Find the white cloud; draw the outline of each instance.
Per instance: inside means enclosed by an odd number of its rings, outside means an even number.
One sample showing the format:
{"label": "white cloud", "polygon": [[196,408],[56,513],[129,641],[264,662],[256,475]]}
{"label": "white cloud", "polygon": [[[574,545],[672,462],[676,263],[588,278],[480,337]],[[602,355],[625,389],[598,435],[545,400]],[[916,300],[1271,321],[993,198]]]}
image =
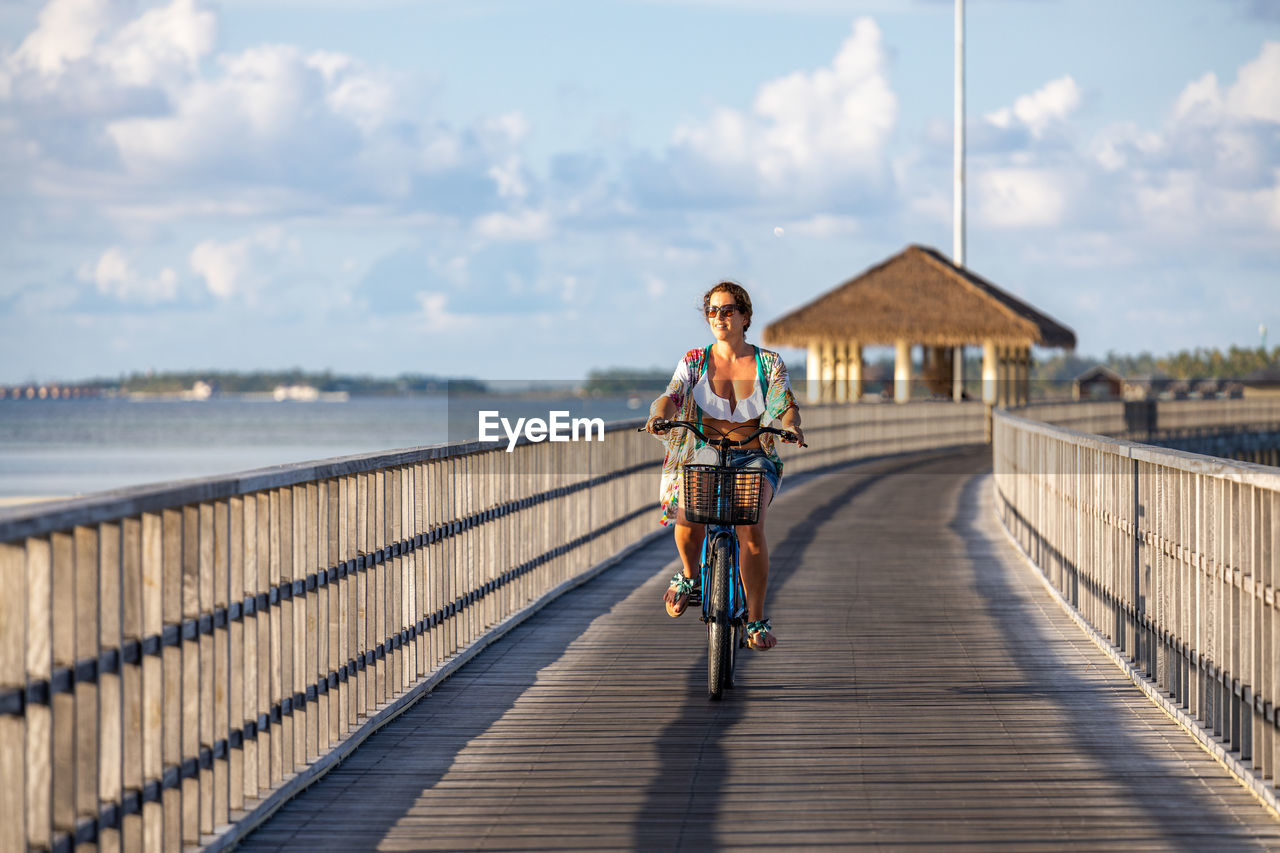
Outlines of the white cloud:
{"label": "white cloud", "polygon": [[987,115],[986,119],[998,128],[1009,129],[1016,123],[1026,127],[1035,138],[1041,137],[1052,126],[1067,119],[1080,105],[1082,97],[1079,87],[1069,74],[1049,82],[1035,92],[1017,98],[1012,107],[1004,107]]}
{"label": "white cloud", "polygon": [[198,63],[211,52],[216,39],[217,17],[194,0],[175,0],[166,6],[151,8],[130,21],[133,3],[109,0],[54,0],[41,11],[37,27],[6,61],[10,93],[16,80],[26,97],[61,96],[70,103],[85,104],[87,94],[96,93],[101,107],[120,109],[141,101],[123,96],[130,87],[150,87],[171,92],[185,83],[196,72]]}
{"label": "white cloud", "polygon": [[225,73],[216,79],[196,81],[184,94],[174,114],[155,118],[127,118],[107,125],[129,172],[153,180],[183,172],[222,171],[241,177],[272,178],[285,183],[298,179],[297,170],[320,166],[320,156],[350,143],[357,131],[324,108],[325,80],[320,70],[310,66],[301,52],[292,47],[266,46],[219,58]]}
{"label": "white cloud", "polygon": [[33,69],[44,75],[56,75],[72,62],[84,59],[90,55],[102,34],[111,26],[119,21],[121,4],[105,0],[53,0],[39,12],[37,28],[23,40],[13,57],[16,67]]}
{"label": "white cloud", "polygon": [[1239,68],[1236,81],[1223,92],[1215,73],[1209,73],[1187,85],[1177,100],[1173,115],[1175,122],[1203,123],[1213,124],[1228,119],[1280,122],[1280,41],[1269,41],[1264,44],[1257,58]]}
{"label": "white cloud", "polygon": [[1062,175],[1045,169],[1006,168],[985,170],[975,175],[975,212],[979,220],[994,227],[1006,228],[1051,226],[1061,224],[1068,205],[1068,193],[1066,183]]}
{"label": "white cloud", "polygon": [[897,119],[897,100],[887,77],[887,58],[880,29],[871,18],[858,19],[830,65],[809,72],[798,71],[762,85],[749,112],[720,106],[704,123],[678,126],[673,136],[672,153],[677,159],[692,161],[691,173],[700,168],[761,188],[765,193],[826,193],[851,176],[882,178],[885,172],[884,151]]}
{"label": "white cloud", "polygon": [[175,0],[170,5],[148,11],[121,29],[119,33],[103,51],[103,58],[115,72],[121,83],[128,85],[169,85],[176,78],[194,73],[200,60],[209,54],[213,47],[217,28],[216,15],[202,8],[193,0]]}
{"label": "white cloud", "polygon": [[256,233],[239,239],[222,242],[210,239],[201,242],[194,247],[189,257],[190,268],[204,280],[209,293],[219,300],[227,301],[237,297],[254,304],[282,255],[296,255],[299,250],[298,241],[286,237],[280,228],[266,228]]}
{"label": "white cloud", "polygon": [[22,152],[22,176],[55,193],[101,202],[109,217],[124,209],[193,208],[212,201],[228,211],[239,208],[253,215],[296,211],[341,212],[351,209],[401,216],[429,211],[470,217],[519,205],[536,191],[536,179],[521,157],[531,125],[519,111],[481,120],[457,130],[421,114],[421,81],[334,51],[307,51],[288,44],[262,44],[233,53],[216,53],[218,16],[200,0],[174,0],[139,11],[137,0],[51,0],[35,29],[13,54],[0,59],[0,99],[12,103],[13,126],[4,147]]}
{"label": "white cloud", "polygon": [[1132,122],[1116,122],[1081,142],[1058,134],[1046,143],[1051,131],[1069,120],[1081,102],[1080,90],[1070,75],[1056,79],[985,118],[990,125],[1005,130],[1025,129],[1026,134],[1005,136],[1007,146],[974,154],[969,167],[976,221],[998,228],[1065,226],[1072,223],[1121,230],[1148,245],[1185,248],[1191,236],[1215,233],[1242,246],[1256,244],[1267,231],[1275,233],[1274,199],[1280,190],[1280,73],[1280,42],[1263,43],[1258,55],[1239,66],[1235,79],[1224,86],[1213,73],[1188,82],[1176,99],[1164,127],[1144,130]]}
{"label": "white cloud", "polygon": [[819,239],[825,239],[837,237],[849,237],[858,234],[863,228],[856,217],[820,214],[805,219],[788,223],[783,231],[787,234]]}
{"label": "white cloud", "polygon": [[487,214],[478,218],[474,225],[475,233],[482,238],[498,241],[534,241],[546,239],[553,232],[551,216],[545,211],[524,210],[509,214],[501,212]]}
{"label": "white cloud", "polygon": [[112,297],[124,302],[137,302],[147,304],[173,300],[177,295],[178,278],[174,269],[165,267],[156,277],[146,277],[139,274],[123,250],[112,246],[101,254],[96,263],[82,266],[79,275],[82,280],[92,282],[99,293]]}

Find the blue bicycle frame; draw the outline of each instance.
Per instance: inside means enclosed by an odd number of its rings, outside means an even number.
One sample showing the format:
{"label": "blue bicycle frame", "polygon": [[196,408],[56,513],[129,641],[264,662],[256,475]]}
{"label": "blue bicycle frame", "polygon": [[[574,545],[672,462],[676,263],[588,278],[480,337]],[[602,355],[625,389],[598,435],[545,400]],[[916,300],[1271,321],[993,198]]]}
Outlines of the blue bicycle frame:
{"label": "blue bicycle frame", "polygon": [[745,593],[739,569],[739,541],[734,527],[721,525],[707,525],[702,548],[700,571],[701,589],[705,592],[702,596],[702,618],[704,622],[712,621],[710,596],[705,593],[712,588],[713,581],[710,576],[711,566],[710,556],[713,552],[714,544],[721,535],[728,538],[732,567],[732,574],[734,581],[729,590],[728,613],[731,624],[740,619],[745,623],[746,610]]}

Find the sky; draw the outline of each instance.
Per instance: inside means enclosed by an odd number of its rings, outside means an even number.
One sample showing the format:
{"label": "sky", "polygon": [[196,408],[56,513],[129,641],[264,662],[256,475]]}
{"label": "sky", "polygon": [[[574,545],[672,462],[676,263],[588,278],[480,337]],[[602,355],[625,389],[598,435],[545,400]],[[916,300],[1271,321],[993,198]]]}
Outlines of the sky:
{"label": "sky", "polygon": [[[946,0],[202,0],[4,0],[0,7],[0,384],[115,376],[141,370],[292,368],[381,375],[420,373],[499,379],[579,379],[594,367],[673,367],[682,351],[711,341],[697,310],[702,291],[724,277],[744,283],[756,306],[750,341],[769,322],[916,242],[951,254],[954,5]],[[967,266],[1075,330],[1080,354],[1259,345],[1263,325],[1280,341],[1280,3],[1259,0],[972,0],[967,3]]]}

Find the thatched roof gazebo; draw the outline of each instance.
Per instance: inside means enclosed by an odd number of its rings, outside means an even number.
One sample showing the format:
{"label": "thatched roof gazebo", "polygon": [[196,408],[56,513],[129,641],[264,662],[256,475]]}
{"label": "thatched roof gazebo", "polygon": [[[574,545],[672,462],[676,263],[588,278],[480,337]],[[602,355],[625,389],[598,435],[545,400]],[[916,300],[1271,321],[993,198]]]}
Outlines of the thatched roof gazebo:
{"label": "thatched roof gazebo", "polygon": [[910,397],[911,377],[910,347],[917,344],[924,346],[924,381],[935,394],[950,392],[956,400],[963,394],[963,346],[980,345],[984,350],[983,396],[990,404],[1003,405],[1029,400],[1030,346],[1035,345],[1075,349],[1075,332],[931,248],[914,245],[766,326],[762,336],[767,345],[800,347],[809,350],[808,375],[811,401],[859,400],[862,393],[862,346],[891,345],[896,347],[895,398],[902,402]]}

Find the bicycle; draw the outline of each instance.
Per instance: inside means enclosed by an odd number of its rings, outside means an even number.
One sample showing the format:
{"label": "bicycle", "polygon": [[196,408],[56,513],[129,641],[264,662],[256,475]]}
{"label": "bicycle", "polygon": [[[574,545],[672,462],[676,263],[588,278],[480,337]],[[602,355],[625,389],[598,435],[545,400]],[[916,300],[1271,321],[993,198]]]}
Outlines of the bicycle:
{"label": "bicycle", "polygon": [[717,452],[717,465],[687,464],[682,469],[681,502],[686,520],[707,525],[700,562],[700,602],[690,598],[690,604],[701,603],[702,620],[708,627],[708,691],[710,699],[719,700],[725,687],[734,688],[734,668],[737,649],[746,646],[746,602],[738,562],[738,539],[735,525],[753,525],[759,521],[762,472],[726,465],[728,450],[749,444],[760,435],[768,433],[793,441],[798,437],[790,431],[764,426],[759,427],[745,439],[735,441],[724,435],[714,440],[704,434],[698,424],[677,420],[658,420],[653,426],[662,431],[675,427],[685,427]]}

